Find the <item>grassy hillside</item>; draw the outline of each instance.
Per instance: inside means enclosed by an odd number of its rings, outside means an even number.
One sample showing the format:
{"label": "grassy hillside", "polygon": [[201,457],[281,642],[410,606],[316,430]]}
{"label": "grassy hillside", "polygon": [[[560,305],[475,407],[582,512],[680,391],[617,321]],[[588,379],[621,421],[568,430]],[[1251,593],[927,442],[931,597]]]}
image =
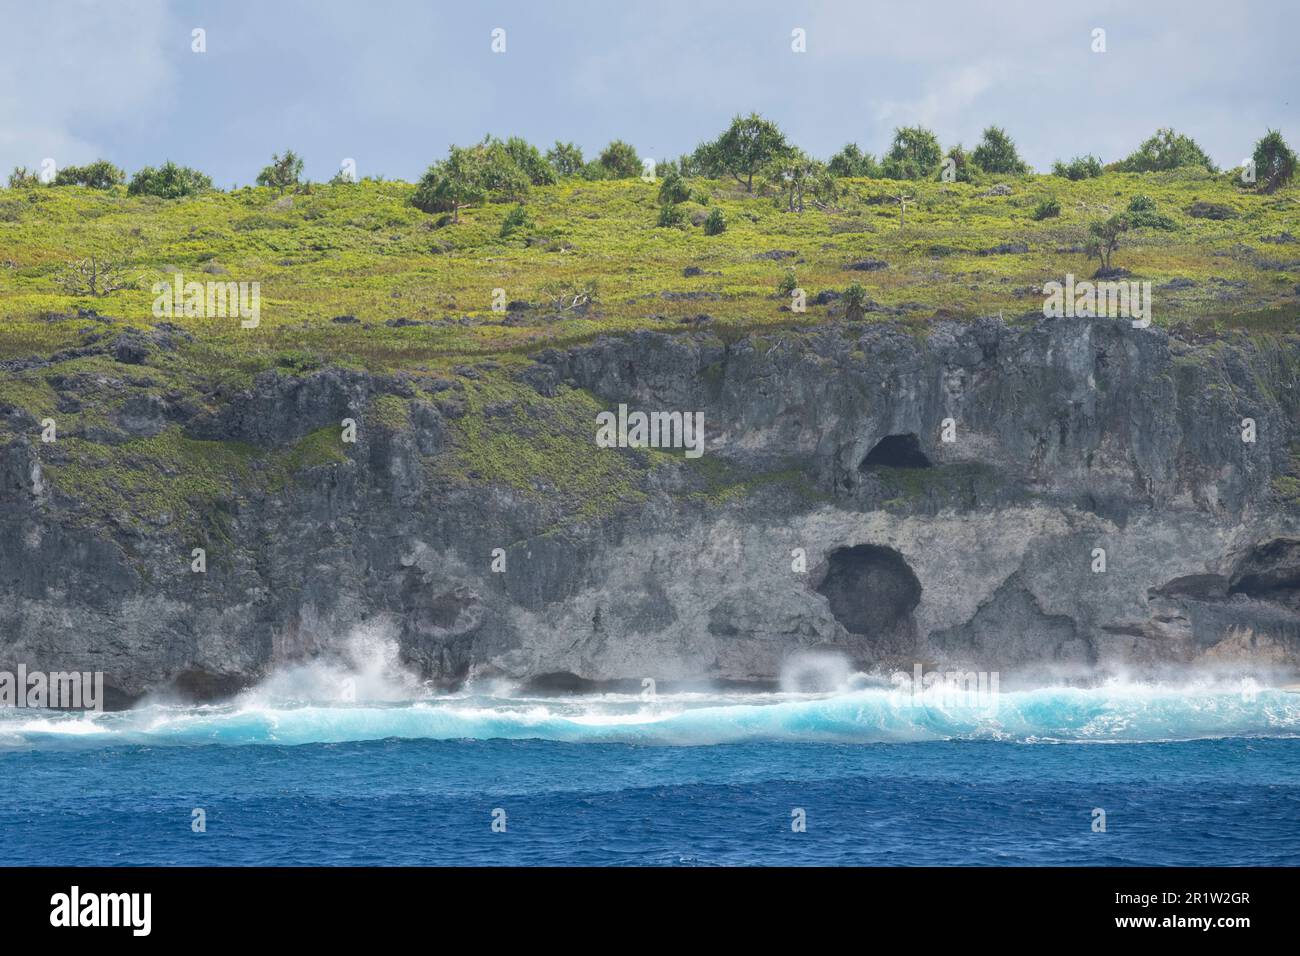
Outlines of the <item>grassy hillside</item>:
{"label": "grassy hillside", "polygon": [[[727,339],[746,331],[844,321],[843,301],[827,295],[859,282],[870,300],[857,322],[902,321],[922,332],[935,317],[1041,316],[1043,282],[1091,275],[1098,266],[1082,252],[1089,224],[1147,195],[1171,228],[1142,228],[1126,235],[1113,263],[1154,284],[1154,321],[1243,328],[1263,334],[1295,330],[1300,298],[1299,187],[1268,195],[1242,189],[1228,175],[1112,173],[1079,183],[1049,176],[1010,178],[1006,195],[982,185],[845,180],[833,205],[796,214],[722,183],[696,181],[682,227],[658,228],[657,187],[635,180],[566,183],[531,190],[526,225],[503,239],[500,227],[514,205],[486,204],[462,211],[459,224],[421,213],[408,203],[414,187],[401,183],[312,186],[284,194],[258,187],[170,201],[71,187],[0,190],[0,363],[0,430],[19,429],[36,442],[35,424],[49,415],[58,421],[58,444],[35,444],[46,478],[87,523],[175,530],[199,542],[220,541],[230,500],[335,466],[354,453],[329,426],[285,448],[262,451],[234,441],[197,441],[155,416],[215,408],[267,368],[293,375],[331,364],[402,374],[403,383],[361,413],[362,428],[400,429],[415,402],[445,409],[451,454],[440,459],[438,480],[460,486],[490,481],[553,512],[556,520],[588,517],[639,498],[643,474],[669,456],[646,452],[591,455],[595,397],[566,389],[547,399],[513,377],[531,350],[627,329],[709,330]],[[150,286],[179,272],[188,280],[260,282],[261,326],[243,329],[238,319],[173,318],[159,330]],[[122,262],[129,285],[107,296],[70,295],[63,283],[69,264],[93,255]],[[712,463],[687,469],[680,485],[685,495],[724,496],[784,476],[714,474]],[[797,315],[778,288],[790,275],[808,295],[808,312]],[[729,227],[712,237],[699,225],[711,209],[722,209]],[[901,186],[917,198],[901,228],[895,195]],[[593,302],[566,310],[564,295],[595,288]],[[122,357],[133,328],[150,347],[140,355]],[[1054,197],[1061,215],[1037,221],[1033,210]],[[1216,204],[1218,219],[1190,215],[1195,203]],[[493,289],[503,289],[508,312],[493,311]]]}
{"label": "grassy hillside", "polygon": [[[1009,195],[990,195],[987,185],[844,180],[834,205],[791,214],[769,198],[744,194],[726,183],[698,181],[682,227],[657,227],[657,187],[637,180],[574,182],[533,189],[525,205],[529,223],[504,239],[500,227],[514,205],[489,203],[463,211],[460,223],[444,224],[408,205],[414,186],[393,182],[308,187],[285,194],[259,187],[172,201],[71,187],[0,190],[0,360],[51,355],[104,332],[77,310],[93,310],[126,325],[153,325],[151,284],[179,270],[187,280],[258,281],[261,288],[261,326],[248,331],[234,319],[175,319],[193,338],[185,353],[211,371],[335,362],[389,369],[559,344],[618,329],[710,327],[723,333],[776,324],[825,322],[843,312],[833,301],[816,305],[816,294],[860,282],[871,300],[864,321],[1003,314],[1010,318],[1042,310],[1041,284],[1071,272],[1082,279],[1098,267],[1082,253],[1089,223],[1125,209],[1134,195],[1148,195],[1173,228],[1136,230],[1126,235],[1113,263],[1153,282],[1155,323],[1212,322],[1250,328],[1294,324],[1300,267],[1300,186],[1269,195],[1240,188],[1232,177],[1199,171],[1141,175],[1113,173],[1076,183],[1048,175],[1008,179]],[[133,286],[102,297],[71,295],[59,282],[69,263],[92,254],[121,261]],[[777,287],[790,270],[810,299],[806,314],[792,314]],[[556,299],[595,283],[597,296],[589,307],[562,311]],[[709,237],[698,223],[715,206],[727,217],[727,231]],[[1034,221],[1034,207],[1052,196],[1060,205],[1060,217]],[[1216,204],[1229,219],[1197,218],[1188,213],[1196,202]],[[916,197],[901,228],[895,195],[901,187]],[[492,311],[494,288],[511,303],[529,303],[506,314]],[[874,259],[870,272],[847,266]]]}

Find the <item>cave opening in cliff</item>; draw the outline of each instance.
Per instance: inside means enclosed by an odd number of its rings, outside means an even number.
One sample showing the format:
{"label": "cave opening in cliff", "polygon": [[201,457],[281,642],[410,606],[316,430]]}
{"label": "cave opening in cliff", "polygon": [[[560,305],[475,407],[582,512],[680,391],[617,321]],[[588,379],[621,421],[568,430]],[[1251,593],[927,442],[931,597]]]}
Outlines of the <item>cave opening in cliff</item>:
{"label": "cave opening in cliff", "polygon": [[1278,538],[1257,545],[1250,550],[1238,564],[1230,581],[1229,594],[1273,602],[1300,612],[1300,539]]}
{"label": "cave opening in cliff", "polygon": [[909,468],[932,468],[932,463],[921,449],[918,436],[914,433],[887,435],[878,441],[868,453],[859,466],[859,471],[863,472],[880,467]]}
{"label": "cave opening in cliff", "polygon": [[913,628],[913,613],[919,602],[922,590],[919,580],[900,553],[888,547],[864,544],[835,550],[828,556],[824,575],[815,590],[827,598],[832,614],[851,633],[868,637],[879,643],[891,643],[908,638]]}

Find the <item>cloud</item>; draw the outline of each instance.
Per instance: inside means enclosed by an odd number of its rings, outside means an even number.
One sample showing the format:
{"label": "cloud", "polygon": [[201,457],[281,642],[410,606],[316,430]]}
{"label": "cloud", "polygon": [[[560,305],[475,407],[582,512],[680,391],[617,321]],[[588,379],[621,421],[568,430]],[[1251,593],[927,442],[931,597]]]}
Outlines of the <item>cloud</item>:
{"label": "cloud", "polygon": [[878,103],[875,110],[876,119],[881,123],[903,125],[920,125],[950,128],[983,94],[997,86],[1011,71],[1007,65],[994,62],[984,62],[970,65],[948,73],[932,84],[920,97],[906,100],[884,100]]}
{"label": "cloud", "polygon": [[188,50],[189,34],[171,28],[171,17],[163,0],[120,0],[111,4],[54,0],[50,2],[13,4],[4,13],[4,30],[0,34],[0,170],[17,165],[37,166],[46,157],[54,158],[59,167],[95,159],[115,137],[164,121],[172,103],[172,71],[166,54],[166,44],[182,44]]}

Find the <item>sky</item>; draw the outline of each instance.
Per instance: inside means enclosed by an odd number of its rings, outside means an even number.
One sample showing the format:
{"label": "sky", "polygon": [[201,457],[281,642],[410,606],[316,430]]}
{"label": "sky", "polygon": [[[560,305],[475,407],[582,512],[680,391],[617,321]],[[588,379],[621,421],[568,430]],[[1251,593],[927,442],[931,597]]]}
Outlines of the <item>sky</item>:
{"label": "sky", "polygon": [[[1193,137],[1222,167],[1236,167],[1268,127],[1300,147],[1298,0],[1125,0],[1121,2],[926,0],[803,2],[760,0],[590,0],[366,0],[0,0],[0,172],[53,158],[58,168],[106,157],[129,172],[170,159],[202,169],[221,187],[250,183],[273,154],[290,147],[305,158],[307,177],[325,181],[349,158],[359,174],[414,180],[452,144],[520,134],[544,148],[558,139],[577,142],[590,159],[614,137],[631,142],[644,158],[673,158],[720,133],[734,114],[757,111],[778,123],[794,143],[825,159],[850,140],[879,156],[896,126],[922,124],[935,130],[944,145],[974,145],[988,124],[1006,127],[1028,163],[1045,172],[1055,159],[1093,152],[1107,162],[1124,157],[1157,128],[1169,125]],[[804,30],[806,53],[792,50],[794,30]],[[504,30],[505,52],[493,52],[493,30]],[[195,52],[194,30],[204,30],[205,52]],[[1096,30],[1105,30],[1105,52],[1094,52]]]}

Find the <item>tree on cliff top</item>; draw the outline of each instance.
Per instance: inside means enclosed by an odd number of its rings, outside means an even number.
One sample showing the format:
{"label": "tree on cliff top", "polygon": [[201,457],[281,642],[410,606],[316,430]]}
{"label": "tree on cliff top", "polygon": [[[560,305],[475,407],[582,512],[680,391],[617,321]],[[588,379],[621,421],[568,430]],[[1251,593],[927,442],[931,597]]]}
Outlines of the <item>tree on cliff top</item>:
{"label": "tree on cliff top", "polygon": [[728,128],[716,140],[702,144],[696,149],[693,160],[706,175],[714,177],[729,174],[745,186],[747,191],[753,192],[753,176],[763,168],[790,151],[790,147],[778,126],[755,112],[746,117],[736,116]]}

